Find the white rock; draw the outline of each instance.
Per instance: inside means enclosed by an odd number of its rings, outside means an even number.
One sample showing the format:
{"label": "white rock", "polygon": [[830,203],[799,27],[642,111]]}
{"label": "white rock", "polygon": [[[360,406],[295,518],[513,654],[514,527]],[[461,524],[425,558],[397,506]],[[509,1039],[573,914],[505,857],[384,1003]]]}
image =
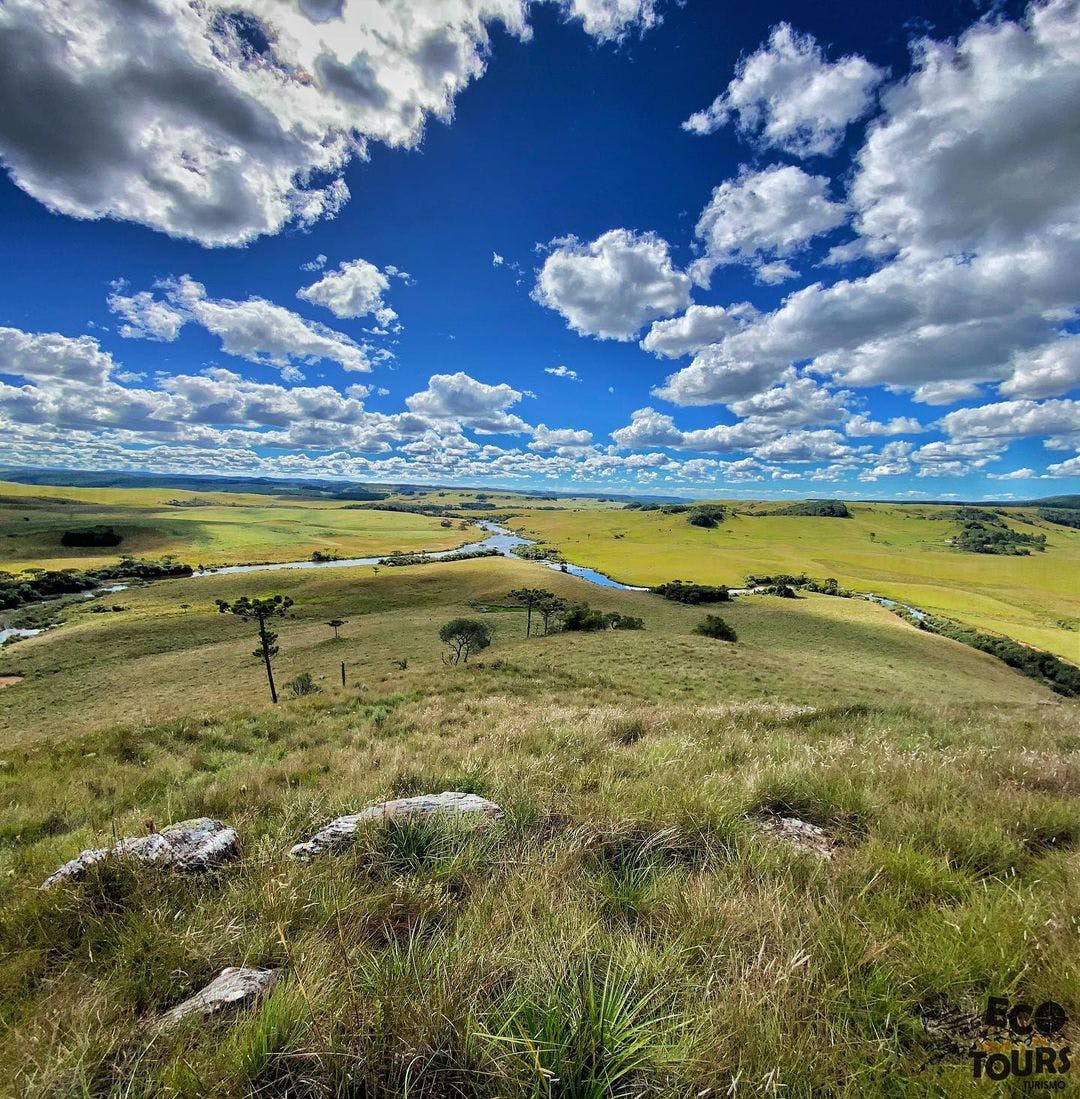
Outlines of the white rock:
{"label": "white rock", "polygon": [[198,872],[207,870],[220,863],[239,854],[239,840],[235,830],[219,821],[208,818],[196,818],[171,825],[160,832],[141,837],[124,838],[112,848],[88,849],[58,869],[43,882],[41,889],[47,889],[62,882],[79,880],[89,867],[109,857],[130,858],[184,872]]}
{"label": "white rock", "polygon": [[162,1021],[166,1025],[174,1024],[191,1015],[208,1016],[231,1006],[246,1006],[256,1001],[268,992],[276,980],[275,971],[241,967],[227,967],[199,992],[173,1008],[164,1015]]}
{"label": "white rock", "polygon": [[792,817],[768,817],[760,823],[759,827],[761,832],[799,850],[823,859],[831,859],[835,856],[838,845],[835,839],[823,829],[811,823]]}
{"label": "white rock", "polygon": [[289,852],[290,858],[309,859],[324,852],[339,850],[354,842],[359,825],[373,821],[393,819],[397,820],[432,816],[440,813],[465,814],[480,813],[491,817],[501,815],[502,809],[493,802],[473,794],[452,791],[432,795],[428,794],[383,802],[368,807],[356,814],[339,817],[319,831],[309,841],[295,845]]}

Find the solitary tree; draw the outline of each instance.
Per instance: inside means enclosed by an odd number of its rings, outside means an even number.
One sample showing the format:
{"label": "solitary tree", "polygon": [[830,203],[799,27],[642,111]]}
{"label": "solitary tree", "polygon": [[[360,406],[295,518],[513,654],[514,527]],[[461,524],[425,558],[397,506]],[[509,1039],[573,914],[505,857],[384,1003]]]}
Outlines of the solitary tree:
{"label": "solitary tree", "polygon": [[472,653],[485,649],[491,644],[492,628],[485,623],[475,619],[457,618],[443,625],[439,631],[439,637],[448,646],[449,652],[444,658],[445,662],[456,665],[460,662],[466,662]]}
{"label": "solitary tree", "polygon": [[251,598],[244,596],[231,603],[225,600],[216,600],[219,613],[231,613],[245,619],[254,619],[258,625],[260,648],[253,651],[253,655],[262,657],[264,661],[272,702],[276,704],[278,700],[272,669],[271,660],[279,651],[277,644],[278,636],[268,625],[270,619],[284,616],[293,603],[292,597],[275,594],[270,596]]}
{"label": "solitary tree", "polygon": [[541,600],[554,597],[553,593],[544,589],[522,588],[508,592],[508,597],[517,601],[525,606],[527,610],[527,624],[526,637],[531,636],[531,621],[533,609]]}
{"label": "solitary tree", "polygon": [[346,621],[339,618],[335,618],[325,623],[334,630],[334,641],[339,640],[339,628],[347,623]]}

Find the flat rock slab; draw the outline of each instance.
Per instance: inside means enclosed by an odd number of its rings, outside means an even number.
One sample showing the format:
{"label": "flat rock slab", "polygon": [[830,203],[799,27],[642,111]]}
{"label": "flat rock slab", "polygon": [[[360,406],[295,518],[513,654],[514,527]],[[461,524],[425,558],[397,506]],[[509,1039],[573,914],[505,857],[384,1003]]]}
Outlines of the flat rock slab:
{"label": "flat rock slab", "polygon": [[227,967],[199,992],[168,1011],[162,1018],[163,1025],[173,1025],[192,1015],[207,1017],[229,1007],[250,1006],[267,993],[275,983],[276,972],[269,970],[241,967]]}
{"label": "flat rock slab", "polygon": [[295,845],[289,852],[290,858],[309,859],[328,851],[338,851],[354,842],[359,825],[375,821],[426,818],[445,813],[454,815],[481,814],[491,817],[501,815],[502,809],[493,802],[473,794],[452,791],[386,801],[370,806],[356,814],[337,818],[314,835],[309,841]]}
{"label": "flat rock slab", "polygon": [[235,830],[219,821],[209,818],[196,818],[174,824],[161,831],[144,836],[125,838],[111,848],[88,849],[58,869],[43,882],[41,889],[47,889],[57,884],[81,879],[90,867],[108,858],[133,858],[146,863],[186,873],[203,872],[239,854],[239,840]]}
{"label": "flat rock slab", "polygon": [[785,843],[799,851],[807,853],[823,859],[833,859],[839,846],[836,840],[820,827],[793,817],[769,816],[760,822],[759,829],[763,834]]}

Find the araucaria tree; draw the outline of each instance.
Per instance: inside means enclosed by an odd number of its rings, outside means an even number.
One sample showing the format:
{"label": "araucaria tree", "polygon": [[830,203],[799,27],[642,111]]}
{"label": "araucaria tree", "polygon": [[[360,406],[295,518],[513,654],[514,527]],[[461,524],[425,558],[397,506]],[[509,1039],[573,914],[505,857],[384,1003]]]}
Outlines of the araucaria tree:
{"label": "araucaria tree", "polygon": [[508,592],[508,597],[524,605],[527,611],[527,622],[526,637],[531,636],[531,622],[533,609],[542,600],[554,598],[553,593],[544,589],[528,588],[521,588]]}
{"label": "araucaria tree", "polygon": [[253,651],[253,655],[263,657],[272,701],[276,705],[278,697],[273,676],[271,660],[279,651],[277,643],[278,634],[269,628],[268,622],[275,617],[282,617],[293,604],[292,597],[276,594],[268,596],[252,598],[245,596],[231,603],[225,600],[216,600],[219,613],[230,613],[242,618],[256,621],[258,627],[260,648]]}
{"label": "araucaria tree", "polygon": [[490,645],[493,630],[485,623],[475,619],[457,618],[443,625],[439,631],[439,637],[448,646],[449,652],[444,658],[447,663],[455,665],[461,662],[466,662],[471,654],[486,648]]}
{"label": "araucaria tree", "polygon": [[537,602],[536,609],[542,620],[544,636],[547,636],[551,631],[552,626],[557,623],[558,618],[568,607],[566,601],[554,595],[550,595]]}

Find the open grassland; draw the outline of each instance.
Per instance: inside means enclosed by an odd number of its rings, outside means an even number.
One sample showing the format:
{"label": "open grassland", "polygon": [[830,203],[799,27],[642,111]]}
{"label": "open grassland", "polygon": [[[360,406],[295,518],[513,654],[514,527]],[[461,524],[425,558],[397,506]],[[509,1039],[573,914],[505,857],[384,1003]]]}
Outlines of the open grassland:
{"label": "open grassland", "polygon": [[[541,698],[567,689],[582,690],[598,703],[633,698],[709,702],[719,698],[832,704],[873,701],[882,696],[927,703],[942,696],[1021,704],[1054,699],[1048,690],[967,646],[923,633],[876,604],[811,595],[799,601],[747,596],[720,608],[741,637],[737,647],[721,645],[691,632],[703,612],[649,594],[602,589],[531,563],[501,557],[394,569],[361,568],[203,577],[157,582],[63,610],[63,627],[0,649],[0,674],[23,674],[25,682],[0,694],[0,736],[11,738],[109,726],[117,721],[149,720],[188,713],[193,703],[222,710],[265,704],[251,626],[216,612],[214,600],[277,591],[297,601],[281,628],[280,681],[309,670],[323,686],[337,681],[342,660],[350,682],[381,693],[453,690],[499,691],[505,680]],[[479,615],[496,627],[496,643],[468,680],[443,668],[436,630],[441,621],[501,603],[511,589],[539,584],[599,608],[644,617],[648,628],[641,633],[565,634],[525,643],[523,612],[504,611]],[[325,623],[336,616],[349,620],[338,643]],[[124,611],[98,614],[93,608],[116,601]],[[513,667],[514,675],[492,665],[493,656]],[[390,662],[408,660],[404,671]]]}
{"label": "open grassland", "polygon": [[1007,523],[1016,530],[1047,535],[1046,550],[1023,558],[966,553],[949,547],[949,538],[959,530],[951,506],[848,504],[852,519],[778,516],[771,513],[777,505],[738,503],[730,505],[738,511],[712,530],[689,525],[684,514],[666,515],[656,511],[598,510],[562,512],[521,511],[511,518],[510,525],[559,549],[570,561],[593,567],[629,584],[652,585],[676,578],[740,587],[747,574],[790,573],[836,578],[842,586],[895,599],[1046,650],[1077,664],[1080,656],[1080,532],[1041,521],[1032,509],[1007,509]]}
{"label": "open grassland", "polygon": [[[488,559],[397,570],[350,569],[168,581],[121,594],[125,612],[66,608],[63,627],[0,652],[0,673],[26,676],[0,694],[0,1088],[15,1096],[563,1096],[984,1097],[991,1086],[923,1029],[924,1015],[981,1011],[989,994],[1060,1002],[1073,1021],[1080,1017],[1080,728],[1077,708],[983,654],[915,629],[873,604],[816,596],[794,601],[755,596],[719,608],[740,634],[732,646],[690,632],[702,613],[646,594],[603,591],[523,562]],[[128,865],[99,866],[83,883],[40,894],[39,881],[82,848],[203,813],[229,821],[243,836],[243,859],[196,879]],[[505,807],[495,825],[372,825],[348,854],[296,865],[283,853],[329,818],[386,797],[447,789],[477,791]],[[646,631],[524,639],[523,612],[488,609],[527,582],[646,619]],[[323,692],[270,707],[249,624],[213,611],[213,599],[273,590],[294,596],[294,614],[280,622],[279,679],[310,670]],[[275,992],[254,1010],[160,1031],[153,1021],[228,965],[272,966],[281,974]],[[436,626],[463,612],[497,624],[495,644],[468,666],[446,667],[439,657]],[[827,862],[762,836],[756,823],[778,811],[822,826],[840,846]],[[323,621],[347,618],[337,643]],[[348,687],[335,685],[340,661],[348,665]]]}
{"label": "open grassland", "polygon": [[[16,573],[28,568],[88,568],[117,561],[120,553],[158,557],[171,554],[193,564],[211,565],[302,559],[316,550],[351,557],[452,548],[471,538],[474,533],[442,528],[439,519],[417,514],[355,508],[346,502],[248,494],[156,489],[53,488],[0,482],[0,568]],[[116,548],[68,548],[60,545],[64,531],[109,526],[124,538]]]}

